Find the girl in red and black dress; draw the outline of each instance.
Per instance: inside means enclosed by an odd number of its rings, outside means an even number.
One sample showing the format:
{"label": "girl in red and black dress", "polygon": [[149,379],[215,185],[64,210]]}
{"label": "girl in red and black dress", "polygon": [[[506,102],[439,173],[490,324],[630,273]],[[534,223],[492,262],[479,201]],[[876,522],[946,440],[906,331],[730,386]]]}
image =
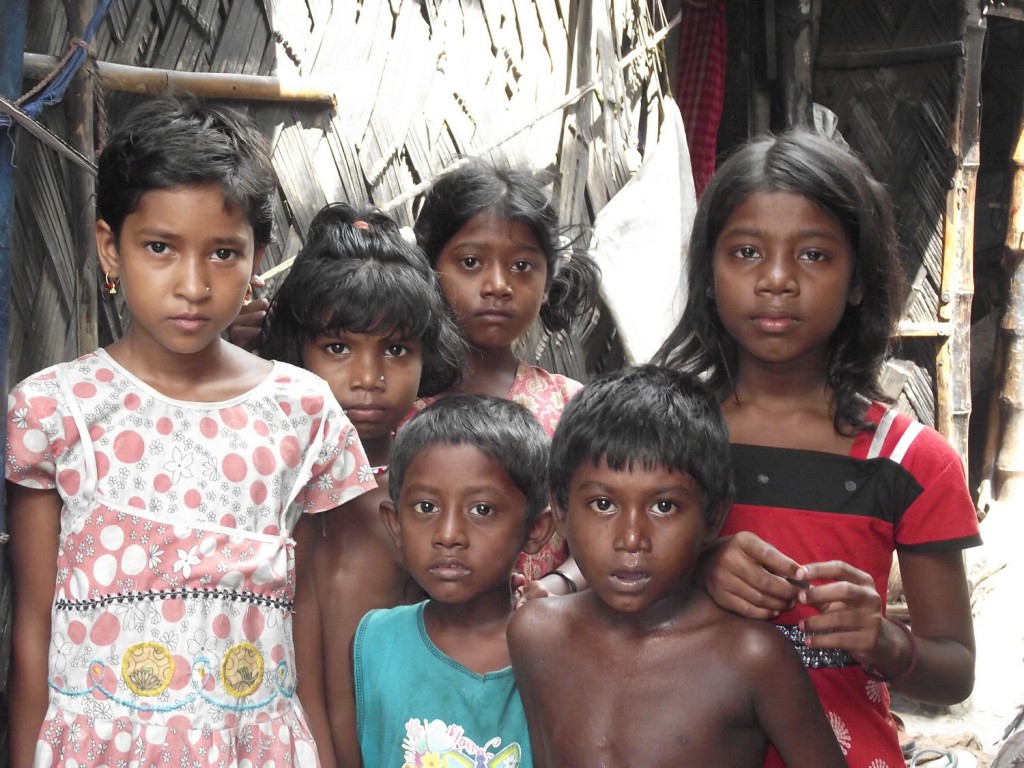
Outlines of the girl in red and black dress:
{"label": "girl in red and black dress", "polygon": [[[898,251],[889,196],[860,159],[845,148],[805,131],[754,140],[723,164],[700,200],[690,244],[688,304],[680,323],[658,353],[659,362],[701,374],[720,391],[730,431],[737,497],[718,544],[707,555],[704,576],[707,589],[721,606],[750,617],[772,619],[793,642],[810,673],[850,767],[894,768],[905,765],[889,706],[889,686],[910,698],[949,705],[969,696],[974,681],[975,643],[962,549],[980,544],[977,520],[959,456],[939,434],[888,406],[877,382],[902,299]],[[905,623],[885,618],[888,578],[894,551],[898,558],[911,620]],[[780,765],[772,753],[766,765]]]}

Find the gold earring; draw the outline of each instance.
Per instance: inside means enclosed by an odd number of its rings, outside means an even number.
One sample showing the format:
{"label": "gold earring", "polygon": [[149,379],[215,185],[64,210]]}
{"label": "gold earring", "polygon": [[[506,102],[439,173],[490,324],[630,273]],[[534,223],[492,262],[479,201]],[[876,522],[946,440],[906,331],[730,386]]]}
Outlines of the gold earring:
{"label": "gold earring", "polygon": [[110,296],[116,295],[119,283],[119,279],[116,275],[112,280],[106,271],[104,274],[105,281],[104,286]]}

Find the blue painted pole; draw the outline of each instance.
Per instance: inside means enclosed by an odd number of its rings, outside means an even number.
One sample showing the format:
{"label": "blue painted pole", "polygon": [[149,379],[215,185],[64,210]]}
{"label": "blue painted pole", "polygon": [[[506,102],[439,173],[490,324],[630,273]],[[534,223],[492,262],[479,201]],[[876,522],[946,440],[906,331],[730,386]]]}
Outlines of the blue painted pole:
{"label": "blue painted pole", "polygon": [[[14,140],[12,128],[0,129],[0,390],[3,394],[2,419],[0,423],[0,446],[5,446],[7,417],[6,409],[8,385],[7,381],[10,295],[10,225],[13,212],[13,162]],[[27,0],[0,0],[0,94],[12,101],[20,95],[22,86],[22,67],[27,9]],[[6,531],[4,485],[0,483],[0,532]],[[0,545],[0,574],[3,568],[4,547]]]}

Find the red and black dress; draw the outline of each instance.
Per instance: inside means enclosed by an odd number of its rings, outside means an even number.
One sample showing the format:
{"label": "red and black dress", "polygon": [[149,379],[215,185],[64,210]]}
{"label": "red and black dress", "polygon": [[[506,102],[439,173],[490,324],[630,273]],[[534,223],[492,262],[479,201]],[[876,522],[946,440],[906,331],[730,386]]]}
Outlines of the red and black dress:
{"label": "red and black dress", "polygon": [[[799,563],[842,560],[872,575],[879,594],[885,597],[894,550],[923,553],[959,550],[981,544],[975,508],[967,487],[961,459],[940,433],[877,403],[868,410],[867,419],[878,427],[858,434],[848,456],[811,451],[736,444],[731,445],[737,495],[722,535],[744,531],[753,532]],[[792,639],[809,672],[850,768],[901,768],[905,764],[890,711],[887,686],[869,677],[846,651],[806,648],[797,623],[815,609],[800,605],[776,618],[776,625]],[[770,750],[765,766],[782,766],[777,754]]]}

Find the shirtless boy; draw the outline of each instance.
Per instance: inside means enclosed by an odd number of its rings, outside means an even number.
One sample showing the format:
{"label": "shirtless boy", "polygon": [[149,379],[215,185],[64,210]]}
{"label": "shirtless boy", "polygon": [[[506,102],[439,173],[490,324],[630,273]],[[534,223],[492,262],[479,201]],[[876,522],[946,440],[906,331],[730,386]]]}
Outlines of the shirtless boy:
{"label": "shirtless boy", "polygon": [[526,714],[536,767],[562,768],[606,766],[759,768],[771,743],[790,767],[826,768],[846,766],[842,752],[801,663],[788,640],[771,625],[730,614],[717,607],[694,580],[694,568],[703,547],[715,537],[731,502],[732,480],[727,431],[717,400],[689,376],[653,366],[640,366],[599,379],[584,388],[567,406],[553,439],[550,463],[551,507],[590,588],[565,597],[531,600],[519,609],[508,629],[509,651]]}

